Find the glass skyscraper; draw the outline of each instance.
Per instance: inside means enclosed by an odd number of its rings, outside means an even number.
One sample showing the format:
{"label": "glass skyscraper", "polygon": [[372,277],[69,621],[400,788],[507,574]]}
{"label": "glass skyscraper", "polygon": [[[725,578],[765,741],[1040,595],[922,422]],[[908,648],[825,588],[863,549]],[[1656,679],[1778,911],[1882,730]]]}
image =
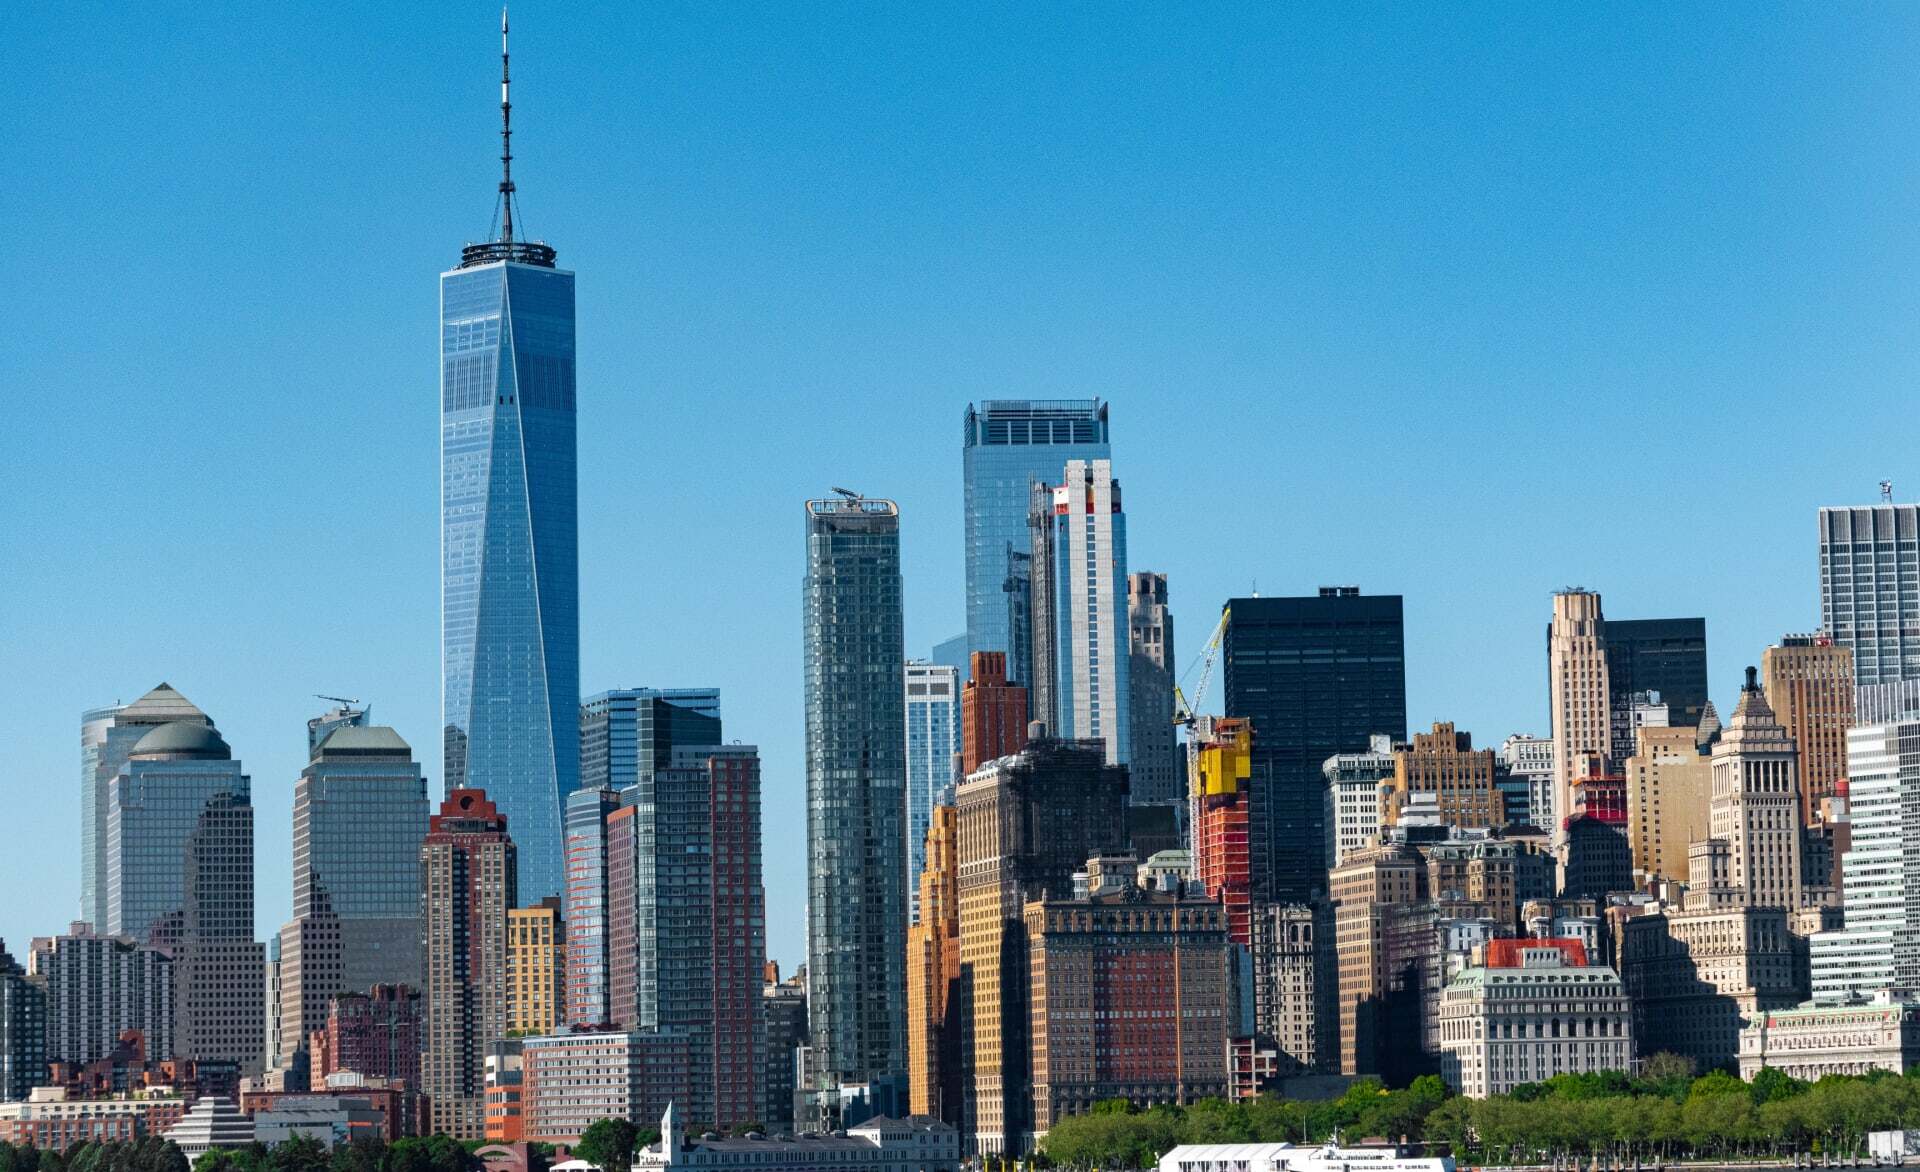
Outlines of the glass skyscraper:
{"label": "glass skyscraper", "polygon": [[210,723],[204,713],[164,681],[129,705],[115,705],[88,710],[82,714],[81,920],[103,931],[108,923],[108,824],[114,783],[135,743],[157,726],[178,721]]}
{"label": "glass skyscraper", "polygon": [[[1109,459],[1108,405],[1097,399],[1077,400],[985,400],[967,408],[964,418],[964,528],[968,651],[1014,652],[1007,593],[1010,588],[1009,553],[1029,551],[1028,513],[1030,485],[1035,480],[1056,483],[1067,461]],[[1009,670],[1014,683],[1031,684],[1021,673],[1031,657],[1009,654]]]}
{"label": "glass skyscraper", "polygon": [[919,923],[918,877],[925,864],[925,841],[933,806],[952,803],[955,776],[955,756],[961,749],[959,710],[959,671],[952,665],[912,660],[905,665],[906,772],[907,786],[907,874],[910,923]]}
{"label": "glass skyscraper", "polygon": [[580,788],[593,790],[608,788],[618,791],[640,783],[643,773],[669,766],[675,747],[720,745],[722,741],[719,688],[623,688],[598,693],[583,700],[580,707]]}
{"label": "glass skyscraper", "polygon": [[554,267],[554,251],[545,245],[510,240],[466,246],[461,265],[441,277],[442,506],[444,789],[482,788],[503,814],[518,849],[519,904],[563,892],[563,799],[577,785],[579,764],[578,598],[574,274]]}
{"label": "glass skyscraper", "polygon": [[904,1104],[885,1102],[888,1088],[904,1093],[906,1064],[905,932],[907,917],[903,604],[898,509],[892,501],[851,497],[807,501],[803,621],[804,685],[808,813],[808,968],[815,1090],[851,1083],[873,1084],[877,1111],[904,1110]]}

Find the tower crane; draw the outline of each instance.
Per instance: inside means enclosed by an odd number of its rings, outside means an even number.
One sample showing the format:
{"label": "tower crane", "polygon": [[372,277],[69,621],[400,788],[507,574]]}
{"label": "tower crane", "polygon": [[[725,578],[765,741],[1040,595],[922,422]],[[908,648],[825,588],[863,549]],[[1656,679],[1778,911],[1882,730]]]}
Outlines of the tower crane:
{"label": "tower crane", "polygon": [[1186,673],[1190,676],[1196,665],[1200,670],[1191,706],[1179,683],[1175,684],[1173,723],[1192,730],[1197,718],[1195,710],[1204,700],[1230,617],[1230,607],[1224,607],[1219,620],[1208,638],[1196,663],[1190,663]]}

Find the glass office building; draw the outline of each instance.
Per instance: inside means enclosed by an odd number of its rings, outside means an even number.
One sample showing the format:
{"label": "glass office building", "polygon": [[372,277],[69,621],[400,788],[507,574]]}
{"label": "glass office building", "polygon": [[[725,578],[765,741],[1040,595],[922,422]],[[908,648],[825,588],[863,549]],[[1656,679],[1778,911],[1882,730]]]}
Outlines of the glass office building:
{"label": "glass office building", "polygon": [[[222,824],[222,811],[249,804],[251,782],[219,733],[203,717],[198,721],[179,721],[150,728],[130,749],[112,784],[106,828],[107,883],[105,930],[108,934],[133,936],[142,943],[170,945],[178,942],[188,929],[188,848],[208,827]],[[229,899],[212,890],[202,892],[198,916],[244,904],[247,933],[252,929],[252,869],[250,840],[246,859],[233,859],[235,894]]]}
{"label": "glass office building", "polygon": [[508,241],[466,246],[461,267],[441,275],[441,314],[444,789],[482,788],[504,816],[519,853],[519,904],[563,892],[563,798],[577,785],[579,764],[578,600],[574,274],[555,268],[551,247]]}
{"label": "glass office building", "polygon": [[808,815],[808,950],[809,1006],[816,1084],[872,1083],[878,1100],[892,1084],[903,1090],[906,1067],[905,933],[907,917],[903,602],[898,508],[892,501],[849,497],[806,502],[806,568],[803,583],[803,646]]}
{"label": "glass office building", "polygon": [[[1029,551],[1028,511],[1031,482],[1057,483],[1067,461],[1109,459],[1108,406],[1098,399],[1077,400],[986,400],[967,408],[964,419],[964,496],[965,568],[968,651],[1014,652],[1009,615],[1010,553]],[[1032,683],[1019,672],[1030,662],[1030,655],[1008,655],[1011,682]]]}
{"label": "glass office building", "polygon": [[135,744],[156,727],[172,722],[211,723],[204,713],[164,681],[129,705],[113,705],[90,710],[82,713],[81,920],[103,931],[108,921],[108,827],[114,783]]}
{"label": "glass office building", "polygon": [[719,745],[722,741],[719,688],[632,688],[608,690],[586,698],[580,705],[580,788],[593,790],[608,788],[618,791],[640,783],[645,772],[669,767],[675,747]]}
{"label": "glass office building", "polygon": [[910,661],[905,665],[906,772],[907,786],[907,876],[910,923],[919,923],[919,876],[925,865],[925,842],[933,806],[952,803],[955,780],[955,758],[961,748],[959,709],[959,673],[957,667],[936,662]]}

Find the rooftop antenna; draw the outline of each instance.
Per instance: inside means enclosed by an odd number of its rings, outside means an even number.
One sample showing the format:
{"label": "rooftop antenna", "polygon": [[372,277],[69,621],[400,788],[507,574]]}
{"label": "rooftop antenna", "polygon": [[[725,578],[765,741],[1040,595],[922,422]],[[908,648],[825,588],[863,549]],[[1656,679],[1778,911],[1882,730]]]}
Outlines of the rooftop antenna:
{"label": "rooftop antenna", "polygon": [[503,7],[501,20],[502,54],[501,108],[502,116],[502,154],[503,176],[499,189],[503,207],[502,242],[513,242],[513,213],[515,186],[511,178],[510,116],[511,106],[509,96],[510,84],[508,34],[509,30],[507,9]]}
{"label": "rooftop antenna", "polygon": [[1884,479],[1879,482],[1882,503],[1892,503],[1893,499],[1893,482],[1889,479]]}

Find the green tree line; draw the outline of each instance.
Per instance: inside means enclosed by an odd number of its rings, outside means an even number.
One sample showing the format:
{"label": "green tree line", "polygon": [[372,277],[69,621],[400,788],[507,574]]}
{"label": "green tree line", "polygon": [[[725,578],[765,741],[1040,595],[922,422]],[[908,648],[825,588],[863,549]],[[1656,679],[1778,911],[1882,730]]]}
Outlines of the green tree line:
{"label": "green tree line", "polygon": [[1863,1153],[1867,1132],[1920,1126],[1920,1073],[1829,1076],[1809,1084],[1768,1067],[1748,1083],[1721,1071],[1691,1078],[1683,1060],[1656,1054],[1636,1079],[1620,1072],[1560,1076],[1482,1100],[1454,1096],[1439,1078],[1424,1076],[1403,1090],[1388,1089],[1375,1079],[1359,1079],[1338,1099],[1313,1102],[1266,1096],[1240,1104],[1211,1098],[1184,1107],[1161,1105],[1141,1110],[1121,1099],[1099,1104],[1091,1113],[1059,1121],[1044,1139],[1043,1158],[1058,1167],[1151,1168],[1165,1152],[1180,1144],[1267,1142],[1317,1143],[1337,1136],[1347,1144],[1373,1137],[1441,1145],[1463,1163],[1532,1164],[1583,1157],[1652,1162],[1686,1159],[1782,1158],[1805,1153],[1846,1157]]}

